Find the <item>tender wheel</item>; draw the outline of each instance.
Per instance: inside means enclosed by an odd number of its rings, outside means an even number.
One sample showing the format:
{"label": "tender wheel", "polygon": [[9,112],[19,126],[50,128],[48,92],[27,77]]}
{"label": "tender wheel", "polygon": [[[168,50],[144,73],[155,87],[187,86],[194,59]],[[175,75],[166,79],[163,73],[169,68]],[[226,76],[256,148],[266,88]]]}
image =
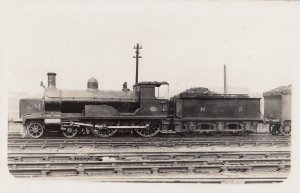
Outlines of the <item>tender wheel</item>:
{"label": "tender wheel", "polygon": [[263,125],[263,128],[270,131],[268,132],[271,133],[272,133],[272,130],[271,127],[272,129],[271,125],[267,124]]}
{"label": "tender wheel", "polygon": [[44,125],[39,122],[32,122],[28,124],[27,129],[27,134],[32,138],[38,138],[42,136],[44,132]]}
{"label": "tender wheel", "polygon": [[107,126],[111,126],[115,124],[112,123],[103,122],[95,124],[94,129],[93,127],[92,132],[95,136],[100,137],[110,137],[114,135],[118,130],[118,129],[107,128],[109,127]]}
{"label": "tender wheel", "polygon": [[240,131],[233,133],[233,136],[240,136],[244,135],[244,132]]}
{"label": "tender wheel", "polygon": [[152,137],[158,134],[160,128],[160,124],[156,122],[145,122],[139,125],[142,126],[146,126],[146,128],[135,129],[136,133],[141,136],[144,137]]}
{"label": "tender wheel", "polygon": [[278,135],[280,133],[279,128],[280,128],[279,125],[271,125],[270,128],[271,134],[274,135]]}
{"label": "tender wheel", "polygon": [[289,123],[283,123],[283,124],[280,128],[280,133],[285,136],[287,136],[291,135],[291,124]]}
{"label": "tender wheel", "polygon": [[222,124],[216,125],[218,124],[213,124],[212,127],[213,131],[209,133],[213,136],[221,136],[222,134],[222,132],[217,130],[220,128],[217,126],[220,126],[221,128]]}
{"label": "tender wheel", "polygon": [[65,127],[64,131],[63,129],[62,132],[62,133],[65,137],[70,138],[71,138],[77,135],[78,131],[79,130],[75,127]]}
{"label": "tender wheel", "polygon": [[222,134],[222,132],[218,131],[215,131],[211,132],[211,135],[214,136],[221,136]]}

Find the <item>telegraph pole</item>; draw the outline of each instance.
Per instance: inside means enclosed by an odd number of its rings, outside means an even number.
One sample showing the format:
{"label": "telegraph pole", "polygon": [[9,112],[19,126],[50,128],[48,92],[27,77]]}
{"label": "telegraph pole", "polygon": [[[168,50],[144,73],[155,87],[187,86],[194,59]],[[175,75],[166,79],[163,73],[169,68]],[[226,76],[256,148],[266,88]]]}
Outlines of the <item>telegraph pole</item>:
{"label": "telegraph pole", "polygon": [[136,50],[135,54],[136,52],[136,56],[133,56],[133,58],[136,58],[136,76],[135,83],[137,86],[138,82],[138,66],[139,58],[143,58],[140,56],[139,55],[139,49],[142,49],[142,47],[138,42],[136,46],[134,46],[135,51]]}

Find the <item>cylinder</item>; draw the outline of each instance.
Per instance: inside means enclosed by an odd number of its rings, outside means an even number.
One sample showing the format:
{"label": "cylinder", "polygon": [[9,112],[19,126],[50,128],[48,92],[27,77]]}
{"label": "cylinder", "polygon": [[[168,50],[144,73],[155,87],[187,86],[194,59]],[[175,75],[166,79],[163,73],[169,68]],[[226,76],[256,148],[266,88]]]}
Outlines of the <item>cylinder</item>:
{"label": "cylinder", "polygon": [[47,72],[48,78],[48,88],[56,88],[56,73],[49,72],[48,74]]}

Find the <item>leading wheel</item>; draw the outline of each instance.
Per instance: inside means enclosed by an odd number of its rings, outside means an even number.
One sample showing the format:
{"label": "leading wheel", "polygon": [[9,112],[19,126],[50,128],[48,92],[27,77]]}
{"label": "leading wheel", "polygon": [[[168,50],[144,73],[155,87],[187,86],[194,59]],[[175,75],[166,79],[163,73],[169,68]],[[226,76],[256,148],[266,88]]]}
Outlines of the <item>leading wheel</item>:
{"label": "leading wheel", "polygon": [[285,136],[287,136],[291,135],[291,124],[287,122],[288,123],[283,123],[283,124],[280,128],[280,133]]}
{"label": "leading wheel", "polygon": [[152,137],[158,134],[160,128],[160,124],[156,122],[152,122],[148,121],[150,122],[144,122],[139,125],[141,126],[145,126],[145,128],[143,128],[135,129],[136,133],[141,136],[144,137]]}
{"label": "leading wheel", "polygon": [[77,135],[78,131],[79,130],[75,127],[66,127],[66,129],[65,127],[63,131],[62,129],[62,133],[65,137],[70,138],[71,138]]}
{"label": "leading wheel", "polygon": [[110,137],[114,135],[118,130],[119,129],[108,128],[108,126],[110,126],[114,125],[113,123],[105,122],[100,122],[96,124],[95,123],[94,129],[93,127],[92,132],[95,136],[100,137]]}
{"label": "leading wheel", "polygon": [[44,125],[42,123],[38,122],[32,122],[28,124],[27,129],[27,134],[32,138],[38,138],[42,136],[44,132]]}

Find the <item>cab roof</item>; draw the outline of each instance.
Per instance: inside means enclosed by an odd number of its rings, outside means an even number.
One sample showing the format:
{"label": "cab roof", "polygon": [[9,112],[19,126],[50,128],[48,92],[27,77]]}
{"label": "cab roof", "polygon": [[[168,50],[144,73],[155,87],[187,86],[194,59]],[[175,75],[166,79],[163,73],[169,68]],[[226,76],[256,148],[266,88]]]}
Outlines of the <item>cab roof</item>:
{"label": "cab roof", "polygon": [[147,85],[151,86],[160,87],[162,85],[169,85],[169,83],[165,81],[160,82],[154,81],[144,81],[140,82],[136,85],[134,86],[143,85]]}

